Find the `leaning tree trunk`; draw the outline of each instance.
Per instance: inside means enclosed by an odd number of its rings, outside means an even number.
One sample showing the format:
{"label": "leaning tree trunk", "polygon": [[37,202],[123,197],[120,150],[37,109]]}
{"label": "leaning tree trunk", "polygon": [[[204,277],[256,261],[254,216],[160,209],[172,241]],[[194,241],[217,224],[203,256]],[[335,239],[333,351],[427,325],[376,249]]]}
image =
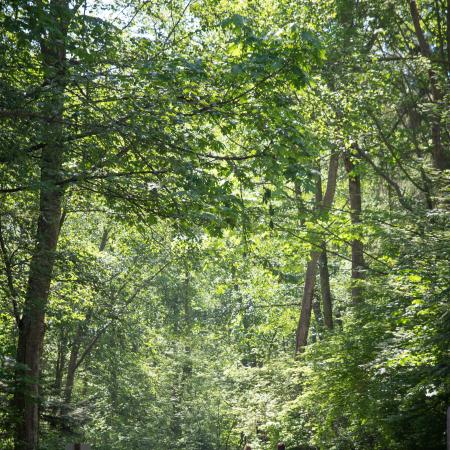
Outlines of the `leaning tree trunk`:
{"label": "leaning tree trunk", "polygon": [[[307,343],[308,335],[310,326],[312,302],[313,298],[318,262],[321,252],[320,250],[313,250],[310,255],[310,259],[307,265],[301,311],[296,333],[296,354],[302,352]],[[319,208],[319,212],[327,212],[331,207],[334,197],[336,188],[338,164],[339,158],[338,153],[333,153],[330,158],[326,192]]]}
{"label": "leaning tree trunk", "polygon": [[43,343],[45,314],[51,281],[60,226],[63,191],[61,184],[61,177],[63,158],[63,139],[62,120],[64,104],[65,76],[65,38],[67,34],[67,21],[69,10],[67,0],[53,0],[50,4],[49,21],[47,38],[41,42],[41,52],[45,84],[51,88],[44,100],[44,112],[47,118],[42,129],[45,145],[42,150],[40,162],[40,188],[39,215],[37,223],[36,244],[30,263],[28,283],[24,301],[23,315],[20,321],[17,349],[17,364],[14,403],[17,415],[15,445],[15,450],[36,450],[38,445],[38,408],[40,361]]}
{"label": "leaning tree trunk", "polygon": [[[319,272],[321,295],[323,310],[323,320],[326,328],[330,330],[333,329],[333,322],[332,301],[328,265],[328,259],[327,254],[326,243],[324,240],[321,244],[321,252],[319,258]],[[319,168],[319,172],[317,176],[315,197],[316,201],[316,208],[320,209],[323,201],[322,188],[322,182],[320,172],[320,166]]]}
{"label": "leaning tree trunk", "polygon": [[[361,182],[360,175],[355,172],[355,168],[350,156],[351,155],[345,155],[345,165],[348,176],[348,183],[350,206],[351,209],[350,214],[352,226],[356,227],[360,224],[361,220],[362,205]],[[351,285],[351,294],[353,303],[359,303],[362,299],[362,289],[361,282],[364,278],[364,269],[365,265],[364,256],[364,250],[362,241],[358,238],[354,238],[351,243],[352,262]]]}

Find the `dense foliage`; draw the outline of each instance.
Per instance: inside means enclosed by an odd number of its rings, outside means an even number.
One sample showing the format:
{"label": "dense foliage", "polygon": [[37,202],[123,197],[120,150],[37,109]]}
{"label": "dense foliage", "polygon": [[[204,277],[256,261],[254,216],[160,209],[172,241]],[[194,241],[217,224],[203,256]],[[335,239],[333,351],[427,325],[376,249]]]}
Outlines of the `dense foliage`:
{"label": "dense foliage", "polygon": [[157,1],[11,0],[0,5],[0,450],[57,450],[72,442],[89,442],[95,450],[166,450],[273,449],[282,440],[288,449],[437,450],[446,448],[446,411],[450,403],[450,197],[450,3],[444,0],[278,0],[161,0]]}

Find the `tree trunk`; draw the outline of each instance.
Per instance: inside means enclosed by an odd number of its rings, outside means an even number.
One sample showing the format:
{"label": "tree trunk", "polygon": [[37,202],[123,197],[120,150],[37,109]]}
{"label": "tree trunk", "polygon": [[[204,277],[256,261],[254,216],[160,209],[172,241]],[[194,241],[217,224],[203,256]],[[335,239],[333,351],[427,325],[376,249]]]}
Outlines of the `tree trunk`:
{"label": "tree trunk", "polygon": [[[296,354],[301,353],[306,345],[310,326],[312,302],[318,262],[321,251],[316,250],[311,252],[305,276],[305,280],[301,311],[296,333]],[[330,158],[328,173],[327,187],[325,195],[320,205],[319,212],[327,212],[330,208],[333,201],[336,188],[338,164],[339,158],[338,153],[333,153]]]}
{"label": "tree trunk", "polygon": [[[355,168],[350,156],[346,154],[345,159],[345,165],[348,176],[348,183],[350,206],[351,209],[350,213],[352,226],[355,227],[359,225],[361,221],[362,204],[361,189],[361,182],[359,174],[355,173]],[[364,269],[365,265],[364,256],[363,244],[359,239],[355,238],[351,242],[352,262],[352,272],[351,276],[352,280],[351,287],[351,294],[353,303],[359,303],[362,299],[362,290],[361,281],[364,277]]]}
{"label": "tree trunk", "polygon": [[322,251],[319,257],[319,271],[321,290],[321,296],[322,300],[323,312],[324,323],[328,330],[332,330],[334,326],[333,322],[333,318],[332,299],[330,285],[328,265],[328,259],[327,254],[326,245],[324,242],[322,245]]}
{"label": "tree trunk", "polygon": [[185,357],[182,369],[183,374],[182,379],[183,383],[192,376],[193,367],[191,353],[191,347],[189,343],[192,338],[193,315],[192,302],[189,284],[190,282],[189,273],[186,269],[185,279],[182,293],[184,305],[184,330],[183,334],[188,337],[188,343],[185,343],[184,347],[184,351]]}
{"label": "tree trunk", "polygon": [[449,74],[450,72],[450,0],[447,0],[447,14],[446,18],[447,42],[447,68]]}
{"label": "tree trunk", "polygon": [[16,450],[33,450],[37,448],[38,421],[38,388],[40,368],[40,359],[43,342],[45,311],[48,298],[54,263],[59,229],[60,210],[62,195],[61,189],[55,185],[54,180],[55,175],[61,169],[59,148],[49,155],[52,145],[43,151],[42,164],[40,212],[37,234],[37,245],[31,260],[28,283],[23,313],[20,323],[17,350],[17,365],[15,399],[15,405],[18,416]]}
{"label": "tree trunk", "polygon": [[306,346],[309,332],[311,316],[312,301],[314,293],[314,288],[317,269],[317,265],[320,254],[320,252],[311,252],[305,276],[305,281],[302,302],[301,313],[297,329],[296,342],[296,353],[300,353],[304,348]]}
{"label": "tree trunk", "polygon": [[[322,249],[319,258],[319,272],[321,291],[321,295],[323,307],[323,317],[325,325],[328,329],[333,329],[332,306],[332,301],[329,277],[328,262],[326,246],[326,242],[322,242],[321,247]],[[319,168],[319,172],[317,177],[315,199],[316,197],[316,208],[319,210],[323,200],[322,189],[322,184],[320,172],[320,166]]]}
{"label": "tree trunk", "polygon": [[64,329],[61,329],[60,336],[58,344],[58,348],[56,361],[55,368],[55,377],[54,386],[55,394],[59,395],[61,391],[63,375],[65,367],[66,357],[66,353],[67,337]]}
{"label": "tree trunk", "polygon": [[72,395],[73,388],[77,366],[79,352],[84,329],[83,324],[79,322],[77,329],[76,334],[73,340],[69,360],[67,370],[66,380],[64,392],[64,403],[70,403]]}
{"label": "tree trunk", "polygon": [[320,340],[322,336],[323,328],[323,316],[320,303],[320,299],[317,295],[313,295],[312,307],[313,313],[314,311],[315,323],[315,335],[314,337],[318,340]]}
{"label": "tree trunk", "polygon": [[43,135],[45,139],[45,145],[42,150],[40,162],[40,197],[35,249],[31,259],[22,317],[20,321],[17,349],[17,363],[14,402],[17,416],[15,450],[36,450],[38,445],[38,408],[40,361],[43,343],[45,314],[49,293],[60,226],[63,189],[59,183],[63,166],[63,139],[62,120],[64,104],[65,76],[65,38],[67,31],[68,5],[65,0],[53,0],[50,5],[48,38],[41,43],[41,53],[46,84],[51,86],[51,94],[44,99],[44,111],[48,119],[43,125]]}

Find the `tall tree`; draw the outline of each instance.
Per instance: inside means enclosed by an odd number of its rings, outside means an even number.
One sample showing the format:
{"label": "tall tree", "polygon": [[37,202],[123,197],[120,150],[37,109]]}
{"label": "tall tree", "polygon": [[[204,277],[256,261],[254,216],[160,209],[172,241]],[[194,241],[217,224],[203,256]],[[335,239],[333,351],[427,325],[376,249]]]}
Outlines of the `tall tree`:
{"label": "tall tree", "polygon": [[36,235],[36,245],[30,263],[29,275],[22,316],[19,322],[19,335],[17,347],[17,370],[14,403],[17,415],[16,450],[35,450],[38,444],[38,414],[40,363],[44,334],[44,319],[49,293],[61,220],[61,206],[64,188],[61,184],[61,176],[64,158],[63,130],[64,96],[66,84],[66,41],[69,23],[73,13],[67,0],[52,0],[49,4],[47,12],[44,8],[38,9],[38,13],[46,17],[46,26],[41,32],[43,36],[39,43],[42,62],[43,84],[49,87],[50,92],[43,101],[42,112],[44,119],[42,123],[42,136],[43,142],[40,160],[40,172],[39,213]]}
{"label": "tall tree", "polygon": [[[421,55],[428,60],[430,67],[428,71],[431,99],[434,104],[434,109],[432,112],[433,119],[431,128],[432,148],[432,158],[435,167],[440,170],[445,170],[450,168],[450,152],[448,149],[448,142],[443,142],[442,118],[443,94],[438,74],[434,67],[433,52],[431,47],[425,35],[422,25],[422,20],[416,0],[409,0],[409,6],[412,20]],[[445,60],[440,62],[440,67],[442,67],[448,83],[448,73],[447,71],[448,65]],[[442,12],[438,1],[438,7],[435,13],[438,17],[437,20],[440,21],[440,17]],[[447,48],[450,43],[447,42]],[[440,45],[443,46],[442,40]]]}

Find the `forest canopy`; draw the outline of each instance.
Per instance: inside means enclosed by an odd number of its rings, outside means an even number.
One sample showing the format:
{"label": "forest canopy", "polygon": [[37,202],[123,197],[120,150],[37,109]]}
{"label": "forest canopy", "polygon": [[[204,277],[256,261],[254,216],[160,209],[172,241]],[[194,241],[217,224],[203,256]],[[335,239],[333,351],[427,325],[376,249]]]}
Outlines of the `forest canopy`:
{"label": "forest canopy", "polygon": [[97,450],[270,450],[445,450],[447,440],[446,415],[450,402],[450,0],[37,0],[7,0],[0,2],[0,450],[59,450],[71,443],[87,443]]}

